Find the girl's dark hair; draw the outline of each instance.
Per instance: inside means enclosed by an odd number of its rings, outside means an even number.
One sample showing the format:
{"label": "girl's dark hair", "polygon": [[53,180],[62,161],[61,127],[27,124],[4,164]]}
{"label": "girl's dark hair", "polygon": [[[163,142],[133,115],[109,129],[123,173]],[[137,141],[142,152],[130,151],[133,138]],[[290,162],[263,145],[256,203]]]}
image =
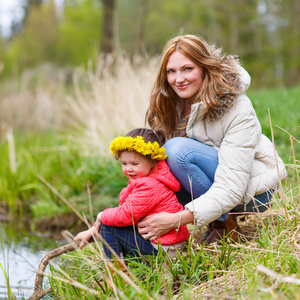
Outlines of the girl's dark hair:
{"label": "girl's dark hair", "polygon": [[134,138],[138,136],[144,137],[143,138],[146,143],[148,142],[152,142],[150,143],[156,142],[158,143],[160,147],[162,147],[166,141],[166,136],[164,132],[165,131],[159,130],[155,131],[150,129],[144,128],[136,128],[127,133],[125,136],[129,136]]}

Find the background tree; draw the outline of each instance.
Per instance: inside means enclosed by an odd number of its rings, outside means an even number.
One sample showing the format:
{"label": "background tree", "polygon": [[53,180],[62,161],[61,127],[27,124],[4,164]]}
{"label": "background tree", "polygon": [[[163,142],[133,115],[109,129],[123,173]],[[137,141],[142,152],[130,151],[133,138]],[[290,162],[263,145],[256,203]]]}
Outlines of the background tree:
{"label": "background tree", "polygon": [[114,36],[113,30],[114,26],[114,16],[115,4],[115,0],[102,0],[103,4],[103,26],[102,24],[103,32],[103,36],[101,50],[104,54],[113,52]]}
{"label": "background tree", "polygon": [[55,61],[64,66],[74,66],[84,64],[90,59],[94,58],[99,52],[100,47],[99,47],[103,32],[98,29],[101,28],[102,20],[102,6],[99,1],[87,0],[77,1],[79,0],[66,0],[64,6],[63,13],[63,17],[59,25],[59,40],[57,46],[57,54]]}
{"label": "background tree", "polygon": [[149,1],[147,0],[143,0],[140,5],[139,10],[138,17],[136,25],[136,35],[134,45],[133,54],[138,54],[145,51],[144,39],[145,37],[145,29],[146,27],[145,22],[147,18],[147,16],[149,12]]}
{"label": "background tree", "polygon": [[26,27],[26,23],[29,15],[32,9],[37,8],[38,8],[43,4],[43,0],[24,0],[24,2],[22,2],[22,6],[23,8],[24,14],[23,18],[19,21],[15,21],[13,18],[11,25],[11,34],[12,36],[16,36],[19,33]]}
{"label": "background tree", "polygon": [[56,54],[56,47],[58,40],[57,22],[55,6],[53,0],[51,0],[43,5],[32,6],[26,20],[26,25],[21,33],[14,38],[8,50],[7,58],[9,62],[6,67],[12,69],[17,66],[23,68],[21,69],[32,67],[39,63],[52,61]]}
{"label": "background tree", "polygon": [[[12,64],[25,68],[47,61],[63,66],[76,66],[84,64],[89,60],[97,57],[100,52],[107,53],[113,52],[116,43],[129,55],[133,57],[137,54],[155,55],[160,53],[167,40],[179,34],[193,34],[200,35],[209,42],[223,48],[224,53],[233,53],[240,56],[245,67],[252,76],[252,85],[258,87],[292,85],[299,83],[300,77],[300,35],[299,0],[230,0],[226,2],[222,0],[183,0],[179,1],[167,0],[65,0],[62,10],[58,12],[58,7],[54,7],[54,0],[27,0],[26,4],[27,10],[23,30],[9,41],[10,47],[0,51],[5,52],[3,60],[6,67],[1,75],[9,74],[8,70],[13,69]],[[6,40],[2,45],[8,45]]]}

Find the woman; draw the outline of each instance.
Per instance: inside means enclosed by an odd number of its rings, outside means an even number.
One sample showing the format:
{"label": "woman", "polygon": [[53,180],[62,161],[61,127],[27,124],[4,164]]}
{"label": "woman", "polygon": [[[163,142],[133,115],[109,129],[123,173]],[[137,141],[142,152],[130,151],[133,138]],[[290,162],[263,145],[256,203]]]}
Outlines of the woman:
{"label": "woman", "polygon": [[164,129],[169,139],[165,146],[168,155],[167,162],[172,172],[181,184],[181,195],[186,195],[179,201],[186,207],[181,215],[162,213],[143,218],[138,224],[140,234],[146,239],[154,239],[180,225],[194,223],[198,226],[208,225],[208,229],[202,237],[201,242],[208,244],[219,241],[227,235],[236,242],[239,230],[234,213],[247,212],[263,212],[269,207],[272,195],[280,179],[286,176],[285,166],[277,154],[268,138],[261,133],[261,127],[251,103],[245,93],[250,84],[250,76],[240,65],[238,60],[234,55],[221,56],[221,51],[208,44],[200,38],[192,35],[177,36],[168,42],[163,51],[161,63],[157,78],[153,88],[146,117],[148,122],[153,129]]}

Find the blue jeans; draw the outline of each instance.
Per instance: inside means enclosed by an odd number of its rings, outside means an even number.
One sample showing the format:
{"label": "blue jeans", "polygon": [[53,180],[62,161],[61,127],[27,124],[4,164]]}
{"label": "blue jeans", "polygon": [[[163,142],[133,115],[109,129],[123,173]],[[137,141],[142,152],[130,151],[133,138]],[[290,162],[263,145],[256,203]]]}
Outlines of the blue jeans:
{"label": "blue jeans", "polygon": [[[184,205],[191,201],[192,197],[196,199],[209,190],[214,181],[214,177],[218,164],[218,151],[212,147],[193,139],[180,137],[176,137],[169,140],[164,146],[166,149],[166,153],[168,156],[166,161],[171,171],[181,184],[181,189],[177,194],[178,199],[181,204]],[[236,212],[240,213],[245,212],[262,212],[269,208],[272,195],[272,190],[258,195],[256,195],[254,201],[250,201],[247,205],[241,204],[233,208],[231,212]],[[220,221],[226,221],[229,215],[229,211],[217,219]]]}
{"label": "blue jeans", "polygon": [[[139,233],[136,227],[134,232],[133,226],[123,227],[117,227],[109,226],[102,224],[100,228],[100,233],[102,237],[116,253],[118,255],[126,255],[126,254],[135,256],[144,255],[150,255],[152,254],[157,255],[157,250],[153,246],[149,240],[145,240]],[[104,251],[107,257],[112,258],[112,254],[110,249],[103,242]]]}

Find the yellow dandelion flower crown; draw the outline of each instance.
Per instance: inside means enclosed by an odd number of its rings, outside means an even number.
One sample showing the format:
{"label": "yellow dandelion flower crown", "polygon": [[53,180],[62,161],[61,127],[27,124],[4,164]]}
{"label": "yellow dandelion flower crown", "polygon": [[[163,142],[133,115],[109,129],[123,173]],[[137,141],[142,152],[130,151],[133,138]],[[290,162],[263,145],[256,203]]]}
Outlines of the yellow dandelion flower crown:
{"label": "yellow dandelion flower crown", "polygon": [[119,151],[125,151],[123,150],[131,151],[135,151],[145,156],[149,156],[154,160],[158,160],[158,161],[166,159],[167,155],[165,155],[165,153],[166,149],[162,147],[161,148],[157,142],[152,142],[154,143],[148,142],[146,143],[143,138],[144,137],[138,136],[135,137],[135,138],[128,136],[125,137],[119,136],[112,141],[110,145],[110,149],[113,155],[118,155]]}

